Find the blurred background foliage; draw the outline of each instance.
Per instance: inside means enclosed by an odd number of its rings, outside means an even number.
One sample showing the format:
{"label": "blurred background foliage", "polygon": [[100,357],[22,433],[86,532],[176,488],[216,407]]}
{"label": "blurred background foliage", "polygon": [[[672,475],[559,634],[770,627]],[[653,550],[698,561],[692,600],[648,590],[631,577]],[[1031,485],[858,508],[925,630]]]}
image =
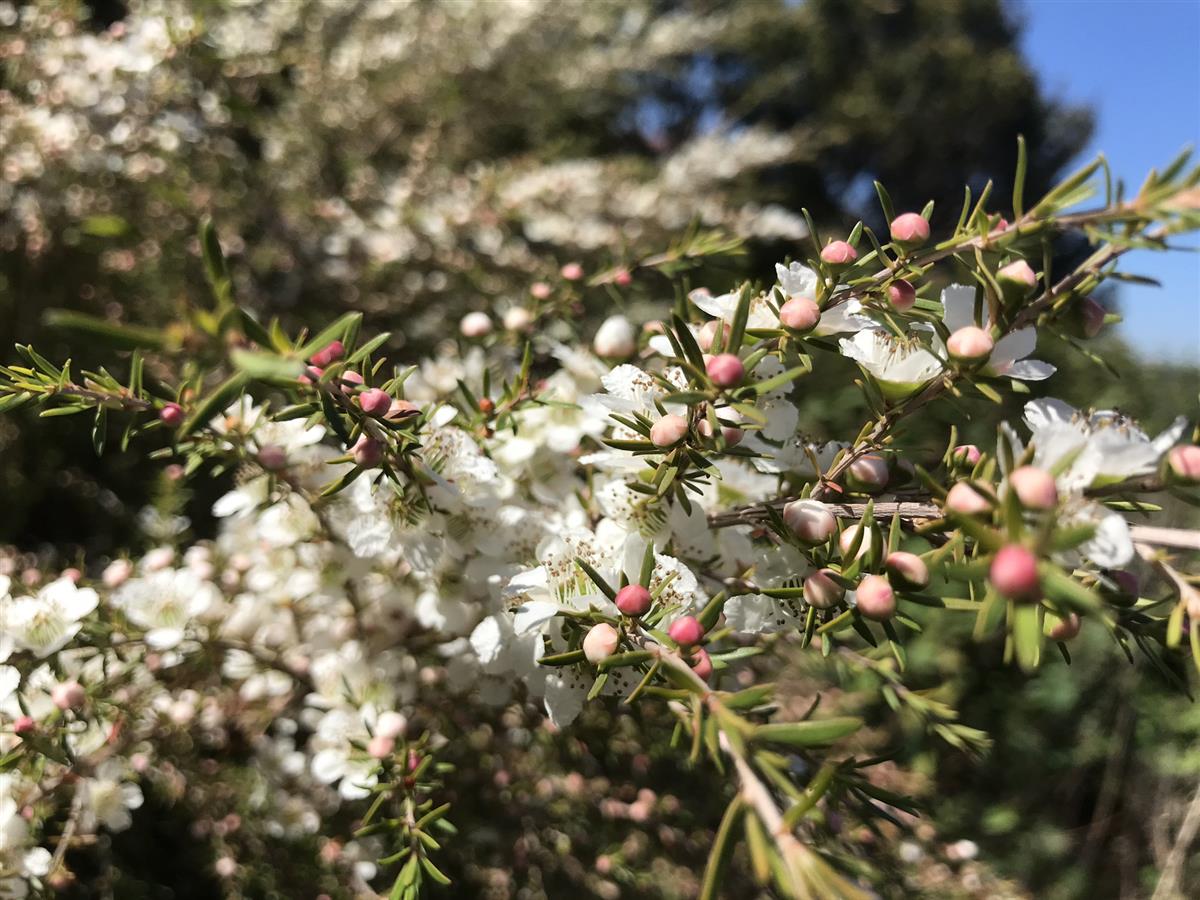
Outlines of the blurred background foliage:
{"label": "blurred background foliage", "polygon": [[[953,224],[965,184],[1008,196],[1019,132],[1031,149],[1026,197],[1042,192],[1089,138],[1090,113],[1047,97],[1017,46],[1019,22],[1000,0],[690,0],[433,2],[286,0],[4,0],[0,15],[0,344],[34,341],[45,354],[91,365],[104,356],[42,326],[45,309],[65,306],[124,322],[168,324],[183,304],[206,302],[195,227],[205,213],[217,221],[240,300],[263,316],[317,328],[348,308],[364,310],[370,330],[393,330],[393,357],[411,360],[453,331],[463,312],[523,304],[537,281],[565,294],[560,265],[579,261],[589,276],[625,266],[636,276],[629,288],[596,285],[576,292],[577,324],[585,339],[616,303],[651,318],[669,308],[673,285],[637,262],[675,246],[690,227],[743,239],[744,253],[699,260],[685,278],[718,289],[741,278],[770,279],[774,262],[809,253],[803,206],[823,233],[844,233],[858,219],[883,228],[871,181],[884,181],[900,209],[936,200],[935,227]],[[1072,666],[1050,665],[1029,684],[956,628],[938,628],[913,655],[915,673],[961,703],[964,721],[999,738],[981,766],[885,732],[877,738],[916,767],[913,782],[942,831],[920,824],[897,849],[863,851],[895,874],[895,896],[1140,896],[1153,881],[1200,771],[1200,712],[1129,667],[1087,629]],[[532,709],[513,709],[485,726],[465,720],[457,801],[464,830],[486,822],[453,873],[473,896],[521,896],[690,897],[706,843],[705,776],[677,772],[655,746],[635,747],[628,715],[597,712],[579,733],[553,739]],[[0,538],[29,550],[101,558],[144,538],[174,539],[170,518],[187,498],[131,454],[94,458],[87,428],[25,415],[0,420]],[[1120,377],[1045,334],[1038,354],[1061,367],[1047,389],[1077,405],[1125,407],[1156,430],[1181,411],[1195,416],[1197,369],[1152,363],[1109,334],[1089,345]],[[863,407],[849,380],[834,381],[838,360],[822,359],[821,385],[800,383],[804,427],[817,437],[844,437]],[[987,446],[1000,417],[1020,414],[1020,397],[1000,409],[979,400],[911,422],[906,439],[936,457],[948,423]],[[170,878],[150,865],[136,836],[159,835],[167,804],[118,841],[120,896],[162,896],[146,885]],[[250,896],[297,896],[321,878],[299,862],[268,877]],[[648,784],[670,785],[637,813],[596,807],[598,778],[631,805]],[[239,805],[234,788],[219,802],[201,796],[172,807],[202,822]],[[952,843],[975,840],[988,868]],[[196,884],[176,896],[212,896],[213,886]],[[187,507],[203,534],[202,502]],[[213,841],[212,830],[178,840]]]}

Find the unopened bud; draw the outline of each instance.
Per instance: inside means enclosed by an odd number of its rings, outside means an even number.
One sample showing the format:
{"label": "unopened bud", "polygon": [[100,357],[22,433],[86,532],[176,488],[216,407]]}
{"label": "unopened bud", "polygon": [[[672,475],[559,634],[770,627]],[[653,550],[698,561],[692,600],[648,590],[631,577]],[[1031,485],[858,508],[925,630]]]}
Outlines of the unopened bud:
{"label": "unopened bud", "polygon": [[706,363],[706,373],[716,386],[727,389],[735,387],[741,383],[745,375],[745,368],[740,358],[731,353],[721,353],[708,359]]}
{"label": "unopened bud", "polygon": [[906,247],[917,247],[923,244],[929,239],[930,233],[929,223],[920,214],[913,212],[907,212],[896,217],[890,224],[890,232],[892,240]]}
{"label": "unopened bud", "polygon": [[731,327],[721,319],[709,321],[702,326],[696,336],[697,344],[704,353],[710,351],[716,342],[718,333],[722,333],[722,345],[727,341],[731,332]]}
{"label": "unopened bud", "polygon": [[344,346],[341,341],[335,340],[313,354],[310,358],[310,362],[315,366],[322,368],[327,367],[334,362],[342,358],[344,351]]}
{"label": "unopened bud", "polygon": [[1008,475],[1008,483],[1016,494],[1020,502],[1026,509],[1039,510],[1053,509],[1058,503],[1058,493],[1054,477],[1046,470],[1033,466],[1021,466]]}
{"label": "unopened bud", "polygon": [[651,606],[652,600],[650,592],[643,585],[631,584],[620,589],[616,595],[615,604],[623,615],[634,617],[641,616],[648,612]]}
{"label": "unopened bud", "polygon": [[624,315],[614,315],[605,319],[596,333],[593,342],[593,349],[597,356],[604,358],[627,358],[637,351],[637,335],[634,327]]}
{"label": "unopened bud", "polygon": [[1046,620],[1048,627],[1046,633],[1053,641],[1069,641],[1079,634],[1081,627],[1081,619],[1076,613],[1072,612],[1065,618],[1052,618],[1048,615]]}
{"label": "unopened bud", "polygon": [[115,588],[120,586],[133,574],[134,568],[132,561],[125,559],[118,559],[111,562],[104,570],[101,577],[103,584],[109,588]]}
{"label": "unopened bud", "polygon": [[876,621],[884,621],[891,618],[896,613],[896,601],[893,589],[886,578],[872,574],[863,577],[856,590],[856,608],[863,617]]}
{"label": "unopened bud", "polygon": [[530,294],[536,299],[543,300],[549,298],[552,292],[551,286],[547,282],[538,281],[530,285]]}
{"label": "unopened bud", "polygon": [[13,729],[15,734],[19,736],[34,733],[37,728],[36,722],[31,716],[25,715],[20,715],[14,721]]}
{"label": "unopened bud", "polygon": [[1108,311],[1098,302],[1090,296],[1079,301],[1072,307],[1071,314],[1068,324],[1069,328],[1076,336],[1088,339],[1096,337],[1103,328]]}
{"label": "unopened bud", "polygon": [[853,246],[847,242],[838,240],[830,243],[821,251],[820,257],[823,262],[834,267],[844,267],[853,263],[857,258],[857,253]]}
{"label": "unopened bud", "polygon": [[[744,430],[731,426],[722,426],[720,430],[727,446],[732,447],[740,443],[744,437]],[[697,423],[696,430],[703,438],[712,438],[714,434],[713,428],[707,419],[702,419]]]}
{"label": "unopened bud", "polygon": [[817,609],[829,609],[841,602],[845,595],[845,589],[831,577],[832,573],[827,569],[823,569],[810,575],[805,579],[803,587],[803,595],[806,603]]}
{"label": "unopened bud", "polygon": [[389,757],[394,751],[396,743],[395,738],[386,736],[379,734],[375,734],[369,741],[367,747],[367,751],[370,756],[376,759],[383,759]]}
{"label": "unopened bud", "polygon": [[374,416],[381,416],[387,413],[391,406],[392,401],[390,395],[384,390],[377,388],[371,388],[359,395],[357,399],[360,407],[364,413]]}
{"label": "unopened bud", "polygon": [[958,464],[964,464],[973,467],[979,462],[982,456],[981,452],[977,446],[972,444],[956,446],[951,455],[952,461]]}
{"label": "unopened bud", "polygon": [[626,269],[619,269],[613,276],[613,280],[615,284],[621,287],[627,287],[633,282],[633,275]]}
{"label": "unopened bud", "polygon": [[533,312],[524,307],[516,306],[508,309],[503,316],[503,324],[506,330],[517,332],[524,332],[528,330],[532,327],[534,320]]}
{"label": "unopened bud", "polygon": [[592,627],[585,636],[582,645],[584,654],[587,660],[594,665],[614,654],[619,645],[619,635],[614,627],[606,623],[600,623]]}
{"label": "unopened bud", "polygon": [[930,582],[930,576],[926,563],[918,555],[904,551],[895,551],[888,555],[885,566],[892,584],[903,590],[920,590],[926,588]]}
{"label": "unopened bud", "polygon": [[1192,445],[1182,445],[1172,448],[1169,452],[1167,458],[1169,470],[1175,478],[1186,483],[1200,483],[1200,446]]}
{"label": "unopened bud", "polygon": [[1034,601],[1040,598],[1040,583],[1037,567],[1037,558],[1031,551],[1021,545],[1011,544],[1001,548],[995,555],[989,569],[989,580],[998,593],[1007,598],[1017,600]]}
{"label": "unopened bud", "polygon": [[61,710],[80,710],[86,701],[86,693],[82,685],[77,681],[72,680],[56,684],[51,691],[51,698],[55,706]]}
{"label": "unopened bud", "polygon": [[815,301],[808,297],[796,296],[786,301],[780,309],[779,316],[781,323],[786,327],[802,333],[810,331],[820,322],[821,312]]}
{"label": "unopened bud", "polygon": [[835,518],[826,505],[818,500],[803,499],[788,503],[783,509],[782,517],[791,531],[806,545],[815,546],[826,542],[835,532],[837,527]]}
{"label": "unopened bud", "polygon": [[[844,559],[848,557],[856,541],[860,543],[854,556],[856,560],[871,551],[875,537],[875,528],[867,526],[865,532],[863,524],[859,523],[843,531],[839,537],[838,543],[840,551]],[[860,533],[863,537],[859,540]]]}
{"label": "unopened bud", "polygon": [[678,618],[671,624],[668,630],[668,635],[674,642],[682,647],[689,647],[697,644],[703,639],[704,629],[700,622],[694,617],[689,615]]}
{"label": "unopened bud", "polygon": [[711,658],[707,651],[702,648],[697,648],[689,659],[689,663],[697,676],[706,681],[710,678],[713,672],[713,666]]}
{"label": "unopened bud", "polygon": [[260,448],[257,457],[260,464],[265,469],[269,471],[278,471],[286,467],[288,461],[286,451],[280,445],[269,444]]}
{"label": "unopened bud", "polygon": [[846,484],[853,490],[871,493],[881,492],[887,486],[889,479],[889,471],[887,461],[881,456],[874,454],[868,454],[859,457],[852,462],[847,470]]}
{"label": "unopened bud", "polygon": [[1037,278],[1036,274],[1026,261],[1021,258],[1001,268],[997,274],[997,281],[1000,286],[1006,302],[1012,303],[1025,298],[1032,290],[1036,286]]}
{"label": "unopened bud", "polygon": [[576,281],[582,278],[584,274],[584,270],[581,264],[577,262],[569,262],[560,268],[560,276],[569,281]]}
{"label": "unopened bud", "polygon": [[894,308],[899,311],[907,311],[915,305],[916,299],[916,291],[912,284],[906,280],[899,279],[888,285],[887,292],[889,301]]}
{"label": "unopened bud", "polygon": [[947,350],[954,360],[967,363],[979,363],[987,360],[994,348],[995,344],[994,340],[989,332],[977,326],[965,326],[952,333],[946,343]]}
{"label": "unopened bud", "polygon": [[492,331],[493,325],[491,319],[485,312],[475,311],[467,314],[460,320],[460,331],[463,336],[472,339],[486,336]]}
{"label": "unopened bud", "polygon": [[350,451],[356,465],[364,469],[377,467],[383,459],[383,445],[378,441],[363,433]]}
{"label": "unopened bud", "polygon": [[405,716],[397,712],[391,711],[385,711],[378,716],[374,728],[375,735],[396,739],[403,734],[407,726],[407,721]]}
{"label": "unopened bud", "polygon": [[391,402],[385,417],[390,420],[396,420],[417,414],[421,411],[415,404],[407,400],[401,399],[396,399]]}
{"label": "unopened bud", "polygon": [[680,415],[669,414],[662,417],[650,428],[650,440],[657,447],[664,448],[676,445],[688,432],[688,421]]}
{"label": "unopened bud", "polygon": [[978,515],[988,513],[993,505],[986,495],[969,482],[958,482],[950,489],[944,502],[944,507],[948,510],[964,515]]}
{"label": "unopened bud", "polygon": [[178,403],[168,402],[159,410],[159,419],[166,425],[173,428],[179,426],[183,421],[185,417],[184,410]]}

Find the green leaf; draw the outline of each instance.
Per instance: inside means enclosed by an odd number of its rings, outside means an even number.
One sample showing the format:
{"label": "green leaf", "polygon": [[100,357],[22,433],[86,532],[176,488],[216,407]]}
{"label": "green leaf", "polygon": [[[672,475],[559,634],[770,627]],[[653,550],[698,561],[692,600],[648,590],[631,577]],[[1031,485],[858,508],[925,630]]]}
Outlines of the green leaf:
{"label": "green leaf", "polygon": [[734,829],[744,811],[744,802],[740,795],[735,795],[722,818],[709,853],[709,858],[704,875],[699,900],[716,900],[724,870],[735,846],[733,839]]}
{"label": "green leaf", "polygon": [[616,596],[616,592],[591,565],[581,558],[576,557],[575,561],[578,566],[605,595],[611,600],[615,602]]}
{"label": "green leaf", "polygon": [[1026,673],[1035,671],[1039,665],[1043,634],[1042,629],[1043,606],[1035,603],[1016,603],[1013,612],[1013,637],[1018,664]]}
{"label": "green leaf", "polygon": [[83,220],[81,227],[82,232],[90,236],[103,238],[120,237],[129,231],[130,225],[125,219],[117,215],[109,214],[92,216]]}
{"label": "green leaf", "polygon": [[1018,135],[1018,153],[1016,171],[1014,179],[1012,205],[1015,218],[1020,219],[1023,214],[1023,195],[1027,172],[1027,150],[1024,135]]}
{"label": "green leaf", "polygon": [[235,398],[243,392],[249,380],[245,373],[236,373],[219,386],[195,407],[191,416],[180,428],[178,434],[180,438],[185,437],[193,432],[199,427],[207,423],[230,404]]}
{"label": "green leaf", "polygon": [[43,316],[43,322],[47,327],[76,334],[87,339],[97,339],[107,346],[119,350],[131,350],[139,348],[160,350],[166,347],[167,341],[164,333],[155,329],[126,325],[119,325],[76,311],[60,309],[48,309]]}
{"label": "green leaf", "polygon": [[301,347],[298,353],[301,359],[306,359],[335,340],[341,340],[345,343],[346,337],[352,329],[357,330],[362,318],[362,314],[358,312],[349,312],[338,318],[335,322],[328,326]]}
{"label": "green leaf", "polygon": [[300,360],[266,352],[235,349],[231,355],[234,366],[251,378],[258,380],[294,382],[304,373],[304,365]]}
{"label": "green leaf", "polygon": [[788,723],[775,723],[757,726],[753,733],[753,739],[797,747],[807,747],[827,744],[852,734],[862,727],[863,720],[856,717],[836,717],[827,719]]}
{"label": "green leaf", "polygon": [[199,235],[206,278],[219,308],[232,305],[232,285],[223,253],[212,219],[206,216],[201,222]]}

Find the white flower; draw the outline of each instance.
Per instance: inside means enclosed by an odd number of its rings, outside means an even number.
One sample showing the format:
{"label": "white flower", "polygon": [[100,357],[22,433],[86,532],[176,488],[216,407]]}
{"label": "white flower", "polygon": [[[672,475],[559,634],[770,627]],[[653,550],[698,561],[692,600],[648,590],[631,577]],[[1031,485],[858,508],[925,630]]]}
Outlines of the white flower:
{"label": "white flower", "polygon": [[97,770],[95,776],[83,779],[78,788],[82,793],[82,814],[80,820],[81,827],[86,831],[93,831],[100,825],[113,832],[123,831],[132,825],[132,811],[141,807],[144,801],[142,791],[138,785],[127,779],[122,761],[113,759],[102,763]]}
{"label": "white flower", "polygon": [[201,579],[188,569],[164,569],[129,581],[116,591],[112,598],[113,605],[122,610],[132,623],[146,630],[145,640],[150,647],[161,650],[176,647],[184,638],[185,630],[192,620],[208,611],[220,601],[220,593],[214,585]]}
{"label": "white flower", "polygon": [[[1012,332],[998,341],[991,352],[988,362],[982,370],[985,374],[1029,381],[1043,380],[1051,376],[1057,368],[1043,361],[1026,359],[1036,348],[1036,328],[1026,327]],[[941,297],[944,312],[943,321],[949,331],[953,333],[963,327],[979,325],[986,330],[993,325],[987,315],[987,304],[981,304],[983,316],[976,317],[976,291],[973,287],[954,284],[943,290]]]}
{"label": "white flower", "polygon": [[851,339],[841,339],[839,343],[843,355],[858,362],[878,383],[885,397],[892,400],[902,399],[915,393],[943,372],[943,362],[928,349],[913,338],[899,339],[881,330],[862,330]]}
{"label": "white flower", "polygon": [[606,318],[597,331],[593,341],[593,349],[599,357],[628,357],[637,350],[637,337],[632,323],[624,316],[619,314]]}
{"label": "white flower", "polygon": [[97,608],[99,597],[91,588],[79,588],[70,579],[59,579],[45,586],[33,597],[20,597],[12,601],[2,613],[4,630],[17,644],[42,658],[61,649],[78,633],[82,626],[81,620]]}

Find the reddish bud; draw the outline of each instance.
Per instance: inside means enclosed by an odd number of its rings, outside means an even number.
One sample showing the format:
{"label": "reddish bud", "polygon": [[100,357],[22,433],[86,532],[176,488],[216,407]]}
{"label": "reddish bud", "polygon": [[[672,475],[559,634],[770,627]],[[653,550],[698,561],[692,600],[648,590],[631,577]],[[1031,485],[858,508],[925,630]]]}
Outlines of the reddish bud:
{"label": "reddish bud", "polygon": [[876,621],[884,621],[892,617],[896,610],[896,601],[893,589],[886,578],[872,574],[863,577],[856,590],[856,608],[863,617]]}
{"label": "reddish bud", "polygon": [[823,569],[810,575],[805,579],[803,587],[803,595],[807,604],[818,609],[828,609],[841,602],[845,594],[845,589],[831,577],[832,573],[830,569]]}
{"label": "reddish bud", "polygon": [[530,295],[539,300],[546,299],[552,294],[552,287],[546,282],[539,281],[533,283],[530,287]]}
{"label": "reddish bud", "polygon": [[680,415],[669,414],[662,417],[651,427],[650,436],[651,442],[657,447],[663,448],[672,446],[684,438],[688,430],[688,421]]}
{"label": "reddish bud", "polygon": [[708,375],[719,388],[731,388],[740,384],[745,374],[745,368],[740,358],[731,353],[722,353],[708,359],[706,363],[706,371]]}
{"label": "reddish bud", "polygon": [[675,620],[668,629],[668,634],[675,643],[683,647],[689,647],[697,644],[703,639],[704,629],[700,622],[694,617],[689,615]]}
{"label": "reddish bud", "polygon": [[952,461],[958,464],[965,464],[973,467],[980,461],[982,454],[977,446],[968,444],[955,447],[951,455]]}
{"label": "reddish bud", "polygon": [[383,759],[389,757],[394,751],[396,743],[395,738],[382,735],[383,734],[377,734],[369,740],[367,747],[367,751],[370,756],[376,759]]}
{"label": "reddish bud", "polygon": [[986,495],[969,482],[957,482],[950,490],[944,502],[944,507],[948,510],[965,515],[977,515],[984,514],[990,511],[992,504]]}
{"label": "reddish bud", "polygon": [[55,706],[61,710],[80,710],[86,701],[86,693],[82,685],[77,680],[57,683],[51,690],[51,698]]}
{"label": "reddish bud", "polygon": [[[1047,634],[1053,641],[1069,641],[1079,634],[1081,627],[1081,619],[1076,613],[1070,612],[1065,619],[1059,618],[1047,629]],[[1048,618],[1047,622],[1053,621]]]}
{"label": "reddish bud", "polygon": [[698,345],[702,351],[707,352],[712,349],[719,332],[723,334],[722,341],[727,341],[731,331],[731,327],[721,319],[708,321],[700,328],[696,338]]}
{"label": "reddish bud", "polygon": [[342,373],[339,377],[342,393],[347,394],[352,394],[357,387],[364,384],[364,378],[360,372],[349,370]]}
{"label": "reddish bud", "polygon": [[561,277],[569,281],[575,281],[581,279],[584,274],[584,270],[581,264],[577,262],[570,262],[562,266],[560,273]]}
{"label": "reddish bud", "polygon": [[907,212],[896,217],[890,224],[890,232],[892,239],[896,242],[909,247],[915,247],[925,243],[930,237],[930,226],[923,216],[914,212]]}
{"label": "reddish bud", "polygon": [[383,444],[365,434],[360,436],[351,451],[354,463],[362,468],[373,468],[379,465],[383,457]]}
{"label": "reddish bud", "polygon": [[889,478],[889,471],[887,462],[883,457],[873,454],[867,454],[855,459],[848,468],[846,482],[851,489],[871,493],[876,493],[883,490],[887,486]]}
{"label": "reddish bud", "polygon": [[1171,449],[1167,455],[1168,466],[1172,475],[1179,480],[1188,483],[1200,483],[1200,446],[1192,445],[1181,445]]}
{"label": "reddish bud", "polygon": [[995,345],[994,340],[989,332],[977,326],[966,326],[953,332],[947,341],[946,346],[951,357],[959,362],[976,363],[984,361],[989,357]]}
{"label": "reddish bud", "polygon": [[592,627],[585,635],[582,646],[586,659],[593,664],[597,664],[615,653],[619,645],[619,635],[616,629],[606,623],[600,623]]}
{"label": "reddish bud", "polygon": [[853,246],[847,242],[838,240],[830,243],[821,251],[820,257],[823,262],[836,267],[848,266],[857,259],[857,253]]}
{"label": "reddish bud", "polygon": [[286,467],[288,461],[286,452],[281,446],[271,444],[261,447],[258,453],[258,461],[263,467],[269,471],[279,471]]}
{"label": "reddish bud", "polygon": [[912,284],[906,280],[899,279],[888,285],[887,292],[889,301],[894,308],[899,311],[906,311],[912,308],[916,301],[916,291]]}
{"label": "reddish bud", "polygon": [[626,269],[620,269],[614,274],[613,279],[614,283],[621,287],[627,287],[632,283],[633,278],[630,272]]}
{"label": "reddish bud", "polygon": [[616,595],[615,604],[623,615],[634,617],[641,616],[648,612],[651,606],[652,600],[650,593],[643,585],[631,584],[620,589]]}
{"label": "reddish bud", "polygon": [[15,734],[19,736],[32,733],[36,731],[37,725],[34,719],[27,715],[20,715],[14,721],[13,729]]}
{"label": "reddish bud", "polygon": [[930,576],[926,563],[918,555],[905,551],[895,551],[888,556],[885,565],[890,581],[898,588],[908,590],[922,590],[930,584]]}
{"label": "reddish bud", "polygon": [[1011,544],[1000,549],[993,558],[989,571],[989,578],[993,586],[1002,596],[1017,600],[1037,600],[1040,595],[1040,582],[1037,570],[1037,558],[1031,551],[1021,545]]}
{"label": "reddish bud", "polygon": [[168,402],[159,410],[159,417],[162,422],[169,427],[178,427],[183,421],[185,416],[183,408],[179,404],[172,402]]}
{"label": "reddish bud", "polygon": [[779,316],[781,323],[788,328],[801,332],[807,332],[811,330],[819,323],[821,316],[820,310],[815,301],[807,297],[797,296],[786,301],[780,309]]}
{"label": "reddish bud", "polygon": [[362,410],[369,415],[376,416],[381,416],[387,413],[391,407],[392,400],[389,394],[381,389],[371,388],[359,395],[358,402]]}
{"label": "reddish bud", "polygon": [[697,648],[688,662],[697,676],[706,681],[710,678],[713,672],[713,665],[710,656],[707,651],[702,648]]}
{"label": "reddish bud", "polygon": [[[863,534],[863,524],[858,524],[846,529],[840,534],[838,542],[840,551],[844,559],[849,556],[850,552],[856,541],[859,541],[858,549],[854,556],[855,559],[860,558],[871,550],[875,537],[874,528],[869,526]],[[862,533],[861,542],[858,536]]]}
{"label": "reddish bud", "polygon": [[324,347],[315,353],[310,357],[310,361],[315,367],[324,368],[336,361],[341,359],[344,354],[344,346],[341,341],[335,340]]}
{"label": "reddish bud", "polygon": [[1054,477],[1048,471],[1033,466],[1021,466],[1008,475],[1008,483],[1016,494],[1020,502],[1025,508],[1035,510],[1046,510],[1054,508],[1059,500]]}
{"label": "reddish bud", "polygon": [[782,517],[789,528],[804,544],[815,546],[824,543],[835,533],[837,527],[835,518],[825,504],[817,500],[803,499],[788,503],[783,509]]}
{"label": "reddish bud", "polygon": [[486,416],[491,415],[495,409],[495,405],[494,401],[487,397],[483,397],[478,400],[478,408],[481,413]]}

